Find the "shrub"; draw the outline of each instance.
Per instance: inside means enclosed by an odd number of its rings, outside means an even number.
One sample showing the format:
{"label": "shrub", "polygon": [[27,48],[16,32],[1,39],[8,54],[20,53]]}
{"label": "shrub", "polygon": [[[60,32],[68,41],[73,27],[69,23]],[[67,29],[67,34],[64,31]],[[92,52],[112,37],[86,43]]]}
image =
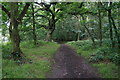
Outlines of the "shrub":
{"label": "shrub", "polygon": [[11,56],[12,48],[11,42],[7,42],[7,43],[2,45],[2,56],[3,58],[7,58]]}
{"label": "shrub", "polygon": [[114,49],[107,47],[102,47],[101,49],[100,47],[96,53],[94,53],[94,57],[92,54],[89,60],[90,61],[95,62],[99,61],[108,60],[114,62],[116,64],[120,64],[120,60],[119,55],[116,49]]}
{"label": "shrub", "polygon": [[117,64],[120,64],[120,55],[117,53],[112,53],[114,54],[109,54],[111,55],[107,57],[113,62]]}
{"label": "shrub", "polygon": [[90,40],[86,40],[82,41],[76,41],[68,42],[67,44],[73,45],[78,47],[79,48],[83,49],[84,50],[88,50],[92,48],[93,48],[92,43]]}
{"label": "shrub", "polygon": [[110,48],[107,42],[108,40],[105,42],[104,41],[104,45],[102,47],[98,45],[99,43],[100,42],[96,40],[96,47],[94,47],[92,46],[92,42],[89,40],[85,40],[81,41],[76,41],[68,42],[67,44],[74,46],[76,49],[77,47],[77,52],[81,54],[82,53],[83,55],[83,52],[85,56],[89,55],[89,57],[88,57],[90,62],[94,62],[105,61],[105,60],[113,62],[116,64],[120,64],[120,56],[118,51],[117,50],[119,49],[115,48]]}
{"label": "shrub", "polygon": [[105,58],[104,57],[103,55],[92,55],[89,60],[91,62],[96,62],[101,61]]}

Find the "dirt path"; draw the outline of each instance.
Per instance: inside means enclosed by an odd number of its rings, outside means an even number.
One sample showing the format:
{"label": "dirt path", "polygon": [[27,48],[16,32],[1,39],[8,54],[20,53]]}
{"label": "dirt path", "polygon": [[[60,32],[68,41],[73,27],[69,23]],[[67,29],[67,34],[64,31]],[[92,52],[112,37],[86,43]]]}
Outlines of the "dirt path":
{"label": "dirt path", "polygon": [[55,64],[53,65],[53,69],[52,71],[50,76],[49,74],[49,78],[98,78],[98,76],[94,68],[91,67],[90,64],[87,63],[87,61],[85,61],[85,59],[80,56],[75,55],[78,54],[72,49],[68,46],[63,44],[61,46],[55,55]]}

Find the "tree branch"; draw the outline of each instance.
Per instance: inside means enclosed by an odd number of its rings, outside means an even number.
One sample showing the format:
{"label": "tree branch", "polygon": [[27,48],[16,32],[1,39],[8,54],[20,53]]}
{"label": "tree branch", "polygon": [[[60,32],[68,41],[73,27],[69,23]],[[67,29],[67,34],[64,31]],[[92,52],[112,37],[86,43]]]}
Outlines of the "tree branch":
{"label": "tree branch", "polygon": [[55,23],[56,22],[60,19],[58,18],[59,19],[55,19]]}
{"label": "tree branch", "polygon": [[36,13],[40,10],[45,11],[47,11],[43,8],[41,8],[36,11],[34,12]]}
{"label": "tree branch", "polygon": [[47,16],[41,15],[35,15],[38,17],[43,17],[47,19],[49,21],[50,20]]}
{"label": "tree branch", "polygon": [[81,2],[80,6],[77,8],[82,8],[84,2]]}
{"label": "tree branch", "polygon": [[2,5],[0,5],[0,7],[8,16],[10,19],[10,12]]}
{"label": "tree branch", "polygon": [[57,9],[56,13],[59,13],[57,12],[64,10],[62,9]]}
{"label": "tree branch", "polygon": [[24,7],[22,12],[20,14],[17,20],[18,20],[20,23],[23,17],[24,17],[30,5],[30,3],[26,3],[25,7]]}
{"label": "tree branch", "polygon": [[38,12],[40,10],[45,10],[49,12],[53,15],[54,15],[54,14],[50,8],[51,4],[42,3],[34,2],[37,4],[42,6],[43,8],[38,9],[36,12]]}

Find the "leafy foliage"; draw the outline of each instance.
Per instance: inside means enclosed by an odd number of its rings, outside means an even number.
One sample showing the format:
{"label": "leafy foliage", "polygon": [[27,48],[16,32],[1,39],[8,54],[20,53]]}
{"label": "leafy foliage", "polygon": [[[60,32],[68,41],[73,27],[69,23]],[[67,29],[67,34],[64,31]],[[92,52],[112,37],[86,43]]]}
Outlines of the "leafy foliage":
{"label": "leafy foliage", "polygon": [[2,57],[4,58],[8,58],[12,55],[10,54],[12,51],[12,47],[11,42],[9,42],[3,45],[2,46]]}
{"label": "leafy foliage", "polygon": [[[117,69],[115,64],[120,64],[120,56],[119,47],[120,43],[119,39],[120,31],[119,25],[120,27],[120,21],[119,8],[120,2],[103,2],[99,3],[101,4],[100,6],[98,2],[93,3],[87,2],[70,2],[61,3],[63,2],[39,3],[30,3],[30,5],[32,4],[34,9],[33,10],[30,6],[29,9],[24,11],[28,11],[27,12],[24,16],[24,18],[22,14],[21,16],[23,19],[19,22],[19,18],[18,18],[23,9],[27,4],[22,2],[14,4],[15,5],[9,6],[13,3],[5,3],[3,2],[0,6],[4,6],[0,11],[1,13],[2,11],[2,30],[3,42],[6,42],[6,37],[8,42],[2,45],[3,62],[3,66],[5,67],[3,70],[3,77],[6,78],[12,78],[27,77],[29,78],[34,77],[38,78],[40,77],[42,78],[46,76],[44,74],[50,70],[50,63],[48,59],[53,57],[54,53],[57,49],[59,46],[54,41],[72,41],[67,43],[68,44],[74,47],[79,55],[83,56],[91,62],[93,63],[94,61],[95,66],[101,69],[100,72],[102,74],[106,73],[104,77],[109,77],[107,76],[114,77],[112,76],[111,76],[112,70],[113,72],[112,68],[116,70]],[[20,66],[16,65],[14,61],[12,59],[8,60],[7,59],[11,58],[11,54],[14,48],[12,47],[14,47],[10,41],[11,39],[11,41],[16,40],[15,42],[21,43],[20,44],[20,48],[21,46],[23,53],[28,57],[26,58],[32,59],[31,64],[25,64]],[[14,23],[18,22],[18,26],[14,24],[13,31],[10,27],[10,23],[11,22],[14,21],[13,23]],[[15,29],[18,36],[14,36],[17,34],[12,34],[10,38],[10,35],[11,29],[13,33]],[[51,36],[53,40],[49,40],[47,41],[52,41],[54,42],[48,42],[44,40]],[[8,15],[9,12],[16,15],[11,16],[12,20],[10,22],[10,18]],[[99,39],[101,34],[102,42],[101,46],[99,45],[100,43]],[[7,14],[5,10],[1,11],[4,7],[8,12]],[[36,41],[38,45],[33,45],[34,41]],[[99,27],[100,21],[100,17],[101,19],[101,28]],[[111,46],[114,41],[115,46]],[[108,72],[106,67],[104,66],[108,66]],[[12,37],[16,37],[14,38],[12,40]],[[18,37],[20,34],[20,38]],[[94,45],[93,47],[93,43],[95,43]],[[10,8],[13,7],[14,9]],[[40,56],[40,58],[37,57]],[[20,62],[19,59],[18,62]],[[12,19],[15,18],[17,19]]]}
{"label": "leafy foliage", "polygon": [[118,76],[119,71],[118,70],[118,66],[116,65],[120,64],[119,62],[120,62],[119,54],[116,52],[118,52],[117,50],[119,49],[111,49],[111,48],[107,46],[109,45],[105,42],[103,46],[100,46],[98,45],[99,41],[97,41],[96,46],[97,47],[92,47],[91,45],[91,41],[87,40],[83,40],[79,41],[75,41],[67,42],[67,44],[72,46],[77,52],[79,55],[83,56],[89,61],[90,61],[93,66],[97,68],[99,73],[100,73],[101,77],[106,78],[117,78]]}
{"label": "leafy foliage", "polygon": [[[93,49],[94,53],[93,52],[89,55],[90,56],[86,58],[89,58],[89,61],[92,62],[109,61],[112,62],[116,64],[120,64],[120,60],[119,56],[120,58],[119,53],[117,48],[114,48],[114,49],[108,46],[108,43],[105,42],[104,46],[100,47],[97,43],[99,43],[99,41],[97,41],[96,46],[96,48],[95,48],[91,45],[92,43],[90,41],[86,40],[82,41],[79,41],[75,42],[77,41],[68,42],[67,44],[74,46],[76,49],[77,47],[77,51],[79,54],[79,51],[81,55],[83,51],[84,52],[88,50],[88,51],[92,49]],[[85,55],[84,53],[83,55]]]}
{"label": "leafy foliage", "polygon": [[119,54],[116,49],[112,49],[108,47],[101,47],[103,48],[99,48],[97,52],[93,55],[90,57],[90,61],[94,61],[92,62],[96,61],[94,62],[98,61],[96,62],[107,60],[114,62],[116,64],[120,64],[120,60],[119,56],[120,58]]}

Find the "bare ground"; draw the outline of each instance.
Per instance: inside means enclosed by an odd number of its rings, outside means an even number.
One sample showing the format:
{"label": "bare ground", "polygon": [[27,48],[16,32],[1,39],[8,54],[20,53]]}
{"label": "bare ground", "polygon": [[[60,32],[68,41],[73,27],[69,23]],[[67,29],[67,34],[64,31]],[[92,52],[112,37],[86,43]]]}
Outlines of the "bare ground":
{"label": "bare ground", "polygon": [[73,49],[68,46],[64,44],[61,44],[61,45],[56,54],[55,55],[54,59],[55,61],[55,65],[54,63],[53,68],[49,76],[47,77],[50,78],[99,78],[99,77],[96,70],[92,67],[91,66],[83,57],[77,55],[77,54]]}

